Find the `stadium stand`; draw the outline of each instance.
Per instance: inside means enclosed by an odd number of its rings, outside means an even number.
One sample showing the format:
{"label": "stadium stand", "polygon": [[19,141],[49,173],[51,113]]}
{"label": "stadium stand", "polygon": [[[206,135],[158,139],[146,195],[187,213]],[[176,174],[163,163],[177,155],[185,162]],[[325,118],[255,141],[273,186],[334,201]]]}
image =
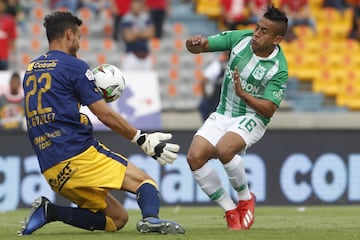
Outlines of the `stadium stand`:
{"label": "stadium stand", "polygon": [[[309,26],[296,26],[294,29],[297,39],[291,42],[283,42],[281,45],[287,57],[289,68],[289,74],[291,79],[297,79],[297,81],[292,80],[290,90],[286,99],[294,107],[293,111],[331,111],[360,110],[360,107],[356,104],[358,97],[356,91],[349,91],[349,82],[349,78],[345,69],[354,72],[359,68],[359,43],[354,40],[347,39],[347,37],[352,25],[352,9],[348,8],[341,12],[337,9],[328,7],[324,8],[322,6],[323,0],[309,1],[312,13],[316,21],[316,33]],[[205,14],[211,19],[217,18],[219,11],[212,9],[219,6],[220,0],[205,1],[197,0],[197,5],[196,9],[199,14]],[[351,85],[358,86],[354,82],[359,83],[360,79],[353,73]],[[238,29],[251,28],[254,26],[239,26]],[[279,6],[279,1],[272,1],[275,6]],[[299,82],[295,84],[296,89],[292,86],[293,82]],[[343,86],[343,90],[339,91],[339,86]],[[305,91],[298,90],[303,87]],[[205,7],[209,3],[209,8]]]}
{"label": "stadium stand", "polygon": [[[289,81],[288,92],[285,99],[284,110],[319,112],[320,111],[353,111],[360,110],[360,77],[357,69],[360,69],[360,51],[359,42],[346,38],[352,26],[352,10],[348,8],[341,12],[333,8],[322,8],[322,0],[310,1],[312,13],[316,21],[316,33],[309,26],[298,26],[293,29],[298,38],[291,42],[283,42],[281,45],[287,57],[291,81]],[[201,95],[198,84],[197,75],[214,57],[211,53],[198,55],[189,54],[184,47],[184,41],[190,35],[194,34],[211,35],[220,31],[218,20],[220,12],[220,0],[196,0],[192,1],[174,0],[170,2],[172,10],[165,25],[165,36],[160,40],[155,38],[150,42],[155,65],[155,69],[158,73],[161,89],[161,98],[164,111],[195,111]],[[81,48],[78,55],[85,59],[92,66],[105,62],[115,65],[119,65],[123,48],[121,43],[115,42],[111,39],[112,18],[109,10],[105,10],[98,16],[88,9],[83,8],[78,11],[79,16],[86,21],[81,29],[82,33]],[[17,40],[17,68],[24,69],[31,59],[46,50],[48,40],[44,37],[42,24],[43,18],[51,10],[44,2],[39,0],[34,3],[27,22],[29,33],[21,33]],[[248,26],[239,26],[239,29],[252,28],[253,24]],[[278,5],[280,1],[276,0],[273,4]]]}

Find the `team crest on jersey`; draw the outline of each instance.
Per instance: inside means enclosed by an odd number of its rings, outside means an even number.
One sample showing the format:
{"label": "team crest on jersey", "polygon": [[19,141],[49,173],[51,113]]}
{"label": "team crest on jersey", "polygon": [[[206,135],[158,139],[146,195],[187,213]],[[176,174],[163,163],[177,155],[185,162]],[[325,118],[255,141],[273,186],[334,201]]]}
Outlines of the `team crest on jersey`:
{"label": "team crest on jersey", "polygon": [[267,69],[259,64],[258,65],[253,72],[252,75],[256,80],[262,80],[265,74],[266,70]]}
{"label": "team crest on jersey", "polygon": [[88,69],[85,74],[85,75],[88,79],[90,81],[96,80],[95,79],[93,72],[89,69]]}

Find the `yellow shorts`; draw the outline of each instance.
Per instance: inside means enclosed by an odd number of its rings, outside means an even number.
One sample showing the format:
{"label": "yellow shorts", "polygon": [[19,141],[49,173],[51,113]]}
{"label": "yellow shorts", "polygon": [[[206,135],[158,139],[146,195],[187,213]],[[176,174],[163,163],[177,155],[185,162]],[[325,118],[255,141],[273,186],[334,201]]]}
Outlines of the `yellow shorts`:
{"label": "yellow shorts", "polygon": [[109,191],[113,189],[120,189],[122,185],[126,170],[128,160],[123,156],[113,152],[100,143],[92,146],[82,153],[76,156],[66,160],[46,170],[43,174],[53,190],[82,208],[85,208],[95,212],[99,210],[105,209],[107,205],[105,199]]}

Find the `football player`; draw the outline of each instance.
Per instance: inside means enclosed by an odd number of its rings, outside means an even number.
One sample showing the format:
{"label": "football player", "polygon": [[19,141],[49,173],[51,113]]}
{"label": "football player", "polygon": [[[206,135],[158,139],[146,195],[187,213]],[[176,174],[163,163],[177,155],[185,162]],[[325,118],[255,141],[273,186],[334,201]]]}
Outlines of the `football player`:
{"label": "football player", "polygon": [[79,112],[80,105],[85,105],[107,126],[115,132],[141,147],[144,152],[155,159],[162,165],[172,163],[177,157],[179,145],[166,142],[172,137],[170,133],[145,133],[133,127],[118,114],[108,106],[95,86],[94,81],[94,76],[87,63],[77,58],[76,54],[79,49],[79,42],[81,35],[79,30],[82,20],[68,12],[55,12],[45,17],[44,24],[49,45],[49,51],[32,61],[27,67],[23,83],[25,95],[25,109],[29,139],[36,153],[42,174],[55,192],[75,203],[78,207],[58,206],[52,203],[45,197],[41,196],[34,201],[29,215],[22,223],[19,235],[29,235],[44,225],[54,221],[61,221],[67,224],[84,229],[114,232],[124,227],[128,220],[128,213],[117,199],[108,192],[113,189],[119,189],[136,194],[138,204],[142,214],[142,219],[137,222],[137,231],[142,232],[152,232],[182,234],[186,231],[177,223],[159,218],[160,199],[157,185],[152,178],[133,164],[125,157],[109,149],[94,138],[92,124],[87,116]]}

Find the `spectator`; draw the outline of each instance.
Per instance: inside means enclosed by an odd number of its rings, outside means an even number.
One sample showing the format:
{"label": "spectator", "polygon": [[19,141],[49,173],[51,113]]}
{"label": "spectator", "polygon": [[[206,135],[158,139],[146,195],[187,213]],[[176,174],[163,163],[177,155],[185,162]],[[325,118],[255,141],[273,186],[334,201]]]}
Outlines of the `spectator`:
{"label": "spectator", "polygon": [[0,109],[1,129],[18,129],[22,128],[24,117],[24,113],[23,108],[24,110],[23,102],[24,96],[21,84],[21,80],[20,75],[15,71],[11,76],[9,84],[9,90],[3,94],[0,98]]}
{"label": "spectator", "polygon": [[149,41],[154,35],[154,27],[148,14],[145,10],[145,5],[143,0],[132,0],[130,7],[130,11],[123,17],[121,26],[123,30],[123,38],[125,45],[126,53],[123,59],[122,66],[122,70],[148,70],[153,69],[153,64],[152,60],[150,56]]}
{"label": "spectator", "polygon": [[7,70],[9,67],[10,58],[13,57],[15,49],[14,47],[14,43],[16,38],[16,22],[14,17],[6,13],[7,7],[6,1],[4,0],[0,0],[0,47],[1,45],[0,52],[0,70]]}
{"label": "spectator", "polygon": [[113,39],[114,41],[118,41],[120,36],[122,35],[121,30],[121,22],[124,15],[130,10],[130,6],[131,0],[112,0],[112,7],[114,19],[113,30]]}
{"label": "spectator", "polygon": [[311,14],[309,2],[306,0],[281,0],[280,3],[280,8],[284,11],[287,16],[289,21],[288,24],[290,31],[294,26],[301,25],[307,25],[311,27],[316,32],[315,21]]}
{"label": "spectator", "polygon": [[[26,7],[27,2],[25,2],[18,0],[7,0],[7,8],[6,13],[12,16],[13,16],[16,21],[16,22],[24,33],[27,33],[26,24],[26,20],[25,15],[26,17],[26,11],[28,11],[27,6]],[[24,6],[23,7],[23,2],[26,5]]]}
{"label": "spectator", "polygon": [[271,0],[255,0],[253,1],[249,1],[248,5],[249,13],[249,19],[251,23],[256,23],[259,21],[260,17],[262,17],[265,12],[267,8],[271,3]]}
{"label": "spectator", "polygon": [[344,0],[324,0],[322,6],[324,7],[328,7],[335,8],[341,11],[342,11],[348,8],[349,6],[349,5],[348,1]]}
{"label": "spectator", "polygon": [[222,5],[221,14],[221,18],[224,25],[228,30],[233,30],[237,29],[238,25],[242,24],[245,25],[251,23],[248,20],[246,4],[246,0],[221,0],[221,7]]}
{"label": "spectator", "polygon": [[353,10],[353,19],[352,28],[349,34],[349,38],[355,39],[359,41],[360,41],[360,1],[358,1],[358,2],[351,5],[351,6]]}
{"label": "spectator", "polygon": [[151,18],[155,28],[155,37],[161,39],[163,34],[163,28],[166,17],[169,10],[169,0],[147,0],[147,5],[150,15]]}
{"label": "spectator", "polygon": [[344,0],[324,0],[322,6],[324,8],[328,7],[338,9],[336,10],[342,11],[348,7],[346,1]]}
{"label": "spectator", "polygon": [[203,95],[198,108],[204,122],[210,114],[215,111],[219,101],[220,94],[222,81],[228,58],[229,52],[221,52],[221,54],[216,58],[207,66],[203,72],[201,79],[201,86]]}

